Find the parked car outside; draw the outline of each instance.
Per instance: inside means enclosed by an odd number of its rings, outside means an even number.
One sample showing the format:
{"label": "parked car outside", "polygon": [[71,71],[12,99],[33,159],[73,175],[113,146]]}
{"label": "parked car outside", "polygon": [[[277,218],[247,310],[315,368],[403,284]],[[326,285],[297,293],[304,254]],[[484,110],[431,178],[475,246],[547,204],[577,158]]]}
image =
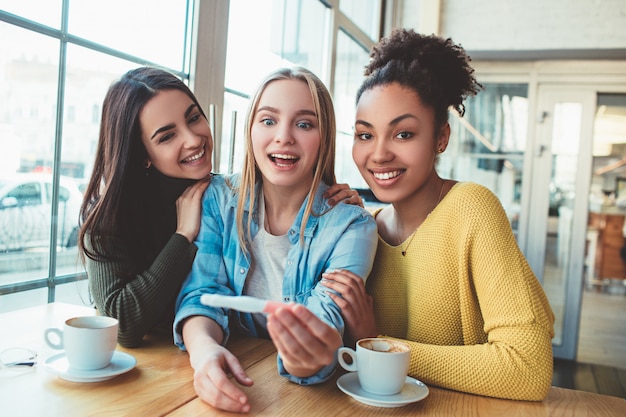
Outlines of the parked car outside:
{"label": "parked car outside", "polygon": [[[29,173],[17,173],[0,176],[0,252],[15,251],[49,246],[52,221],[52,178],[51,174]],[[79,212],[82,201],[82,195],[72,178],[62,176],[60,179],[58,217],[57,246],[66,247],[77,246]]]}

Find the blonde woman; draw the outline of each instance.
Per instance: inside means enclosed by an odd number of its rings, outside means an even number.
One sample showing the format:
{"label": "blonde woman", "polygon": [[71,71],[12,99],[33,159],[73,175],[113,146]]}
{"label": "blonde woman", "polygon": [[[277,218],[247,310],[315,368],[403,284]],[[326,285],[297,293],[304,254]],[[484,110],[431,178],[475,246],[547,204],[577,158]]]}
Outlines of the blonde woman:
{"label": "blonde woman", "polygon": [[[376,246],[376,225],[369,213],[359,206],[342,204],[331,207],[324,195],[329,185],[334,183],[335,123],[334,108],[328,90],[315,75],[303,68],[278,70],[267,77],[252,99],[246,130],[247,150],[242,174],[229,177],[214,176],[204,199],[202,222],[196,243],[198,250],[191,272],[179,295],[174,329],[176,343],[189,352],[191,366],[195,369],[194,384],[198,396],[216,408],[245,413],[251,409],[247,397],[228,377],[229,372],[242,385],[252,384],[237,360],[224,346],[231,331],[236,327],[253,336],[270,336],[278,351],[278,372],[294,382],[305,385],[325,381],[335,370],[335,351],[342,345],[344,322],[339,308],[320,283],[322,273],[336,269],[346,270],[363,279],[369,275]],[[233,312],[201,305],[200,296],[208,293],[254,296],[293,304],[280,309],[269,316]]]}

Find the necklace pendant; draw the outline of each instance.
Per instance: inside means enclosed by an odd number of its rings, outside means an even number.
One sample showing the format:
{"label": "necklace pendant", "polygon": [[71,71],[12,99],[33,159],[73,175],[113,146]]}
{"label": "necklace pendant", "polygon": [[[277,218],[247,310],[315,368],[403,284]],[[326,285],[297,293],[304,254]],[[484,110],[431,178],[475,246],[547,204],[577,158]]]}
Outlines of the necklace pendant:
{"label": "necklace pendant", "polygon": [[406,252],[404,249],[401,253],[403,257],[406,256]]}

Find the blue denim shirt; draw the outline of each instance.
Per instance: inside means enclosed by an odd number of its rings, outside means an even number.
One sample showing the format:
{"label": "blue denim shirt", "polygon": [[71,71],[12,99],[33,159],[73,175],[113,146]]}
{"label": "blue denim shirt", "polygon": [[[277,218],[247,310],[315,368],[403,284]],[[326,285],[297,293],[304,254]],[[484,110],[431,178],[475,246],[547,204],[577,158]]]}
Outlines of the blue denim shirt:
{"label": "blue denim shirt", "polygon": [[[310,215],[305,229],[303,245],[300,239],[300,229],[307,200],[303,203],[294,223],[288,231],[291,247],[286,260],[282,291],[283,301],[301,303],[327,324],[337,329],[343,336],[344,324],[340,309],[325,292],[330,290],[320,284],[322,272],[338,269],[349,270],[365,280],[371,270],[377,245],[377,228],[374,218],[363,208],[342,203],[332,208],[322,196],[328,186],[323,184],[316,192],[313,213],[325,213],[320,216]],[[238,194],[232,187],[239,184],[239,174],[229,176],[215,175],[203,198],[203,210],[201,226],[195,243],[198,249],[191,271],[177,299],[174,326],[174,342],[184,350],[181,323],[188,317],[198,315],[209,317],[219,324],[224,332],[224,344],[228,340],[230,319],[252,336],[259,336],[252,314],[235,312],[230,317],[227,309],[217,308],[201,305],[200,300],[201,294],[214,293],[230,295],[242,295],[246,279],[250,270],[250,255],[245,255],[238,239],[236,216]],[[287,374],[279,354],[278,367],[280,374],[297,383],[304,385],[322,382],[331,376],[336,366],[336,361],[309,378],[298,378]],[[256,206],[252,212],[251,239],[255,237],[259,229]],[[249,206],[244,216],[244,225],[250,213]]]}

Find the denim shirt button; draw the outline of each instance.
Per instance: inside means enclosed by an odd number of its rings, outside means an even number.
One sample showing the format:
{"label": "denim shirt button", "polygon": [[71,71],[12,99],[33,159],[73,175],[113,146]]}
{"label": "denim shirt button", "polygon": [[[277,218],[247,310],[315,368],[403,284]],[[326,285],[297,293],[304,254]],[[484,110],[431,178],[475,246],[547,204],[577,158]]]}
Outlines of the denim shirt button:
{"label": "denim shirt button", "polygon": [[287,263],[287,265],[292,265],[293,261],[292,263],[292,260],[288,260]]}
{"label": "denim shirt button", "polygon": [[247,271],[243,268],[240,269],[240,274],[243,274]]}
{"label": "denim shirt button", "polygon": [[283,302],[287,303],[288,302],[290,301],[290,297],[283,297]]}
{"label": "denim shirt button", "polygon": [[293,236],[295,233],[295,231],[294,230],[290,230],[289,233],[289,234]]}

